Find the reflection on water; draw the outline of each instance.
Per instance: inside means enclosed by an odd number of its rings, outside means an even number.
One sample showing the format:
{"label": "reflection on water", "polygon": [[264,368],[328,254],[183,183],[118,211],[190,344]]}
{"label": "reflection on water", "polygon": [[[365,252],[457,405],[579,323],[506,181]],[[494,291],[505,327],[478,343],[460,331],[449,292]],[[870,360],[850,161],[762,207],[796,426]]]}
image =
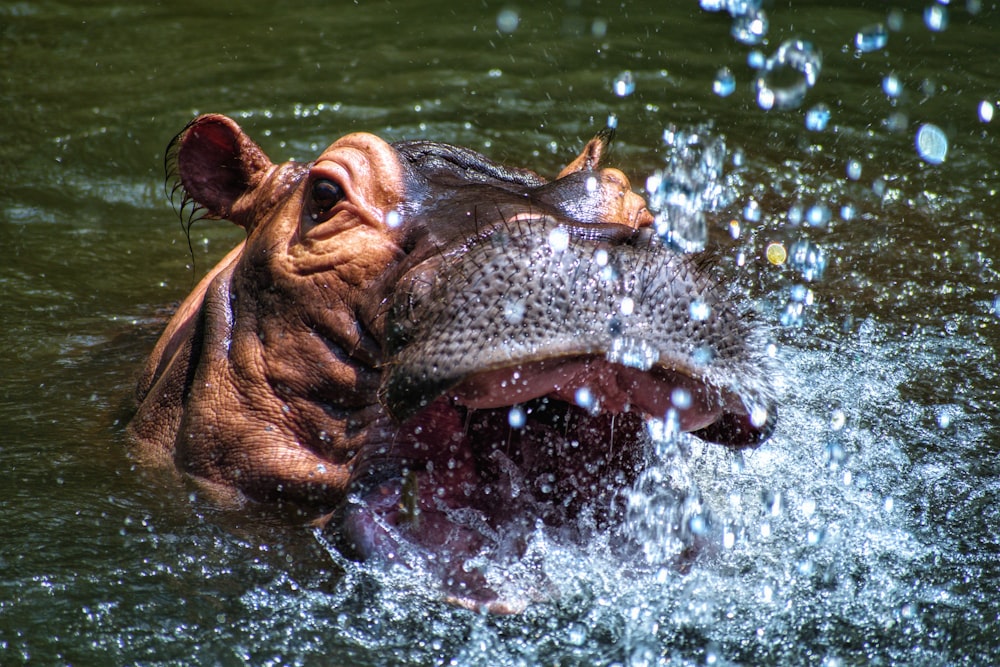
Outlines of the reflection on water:
{"label": "reflection on water", "polygon": [[[931,3],[917,9],[798,3],[791,7],[745,2],[569,4],[551,7],[381,2],[335,9],[302,1],[293,6],[243,2],[239,7],[12,4],[0,8],[0,47],[8,83],[0,92],[8,116],[0,129],[0,242],[8,257],[0,266],[1,423],[0,662],[7,664],[934,664],[988,664],[1000,657],[1000,488],[997,357],[1000,292],[995,120],[997,11],[981,2]],[[172,306],[238,237],[225,223],[195,225],[192,252],[163,196],[162,148],[196,110],[232,113],[278,158],[308,159],[340,134],[365,128],[391,139],[423,137],[469,145],[498,159],[551,174],[614,114],[619,126],[611,161],[695,221],[679,236],[719,249],[718,268],[772,329],[783,394],[778,431],[765,446],[740,458],[686,437],[687,467],[655,469],[635,491],[655,500],[649,514],[636,509],[646,550],[623,563],[621,534],[598,532],[586,548],[569,546],[543,528],[533,532],[523,561],[490,573],[505,580],[547,581],[552,597],[509,619],[479,616],[435,603],[420,572],[392,571],[345,561],[308,529],[273,508],[218,509],[182,481],[134,466],[116,427],[136,371]],[[686,570],[669,564],[678,534],[649,518],[660,516],[712,543]],[[682,145],[704,164],[700,183],[676,175]],[[655,475],[690,489],[677,505]],[[775,104],[760,105],[760,90],[775,91]],[[699,196],[707,214],[682,208]],[[779,89],[803,100],[778,105]]]}

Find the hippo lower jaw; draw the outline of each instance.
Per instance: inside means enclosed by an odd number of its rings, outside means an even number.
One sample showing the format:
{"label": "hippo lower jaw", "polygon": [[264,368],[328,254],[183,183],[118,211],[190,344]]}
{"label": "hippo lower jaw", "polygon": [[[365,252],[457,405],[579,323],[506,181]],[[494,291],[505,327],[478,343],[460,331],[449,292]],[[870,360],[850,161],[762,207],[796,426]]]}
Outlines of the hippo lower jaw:
{"label": "hippo lower jaw", "polygon": [[[472,563],[484,555],[491,564],[518,559],[525,535],[539,520],[551,525],[573,526],[581,511],[600,520],[614,515],[619,489],[633,481],[649,452],[648,420],[674,415],[681,430],[697,430],[717,421],[722,410],[712,391],[688,375],[659,366],[644,371],[596,356],[541,361],[476,374],[436,400],[404,424],[397,435],[399,449],[418,449],[451,452],[449,460],[410,461],[407,466],[366,491],[352,496],[344,513],[344,537],[357,556],[430,570],[443,586],[446,599],[459,606],[499,613],[518,612],[526,603],[522,586],[512,598],[495,589]],[[463,424],[456,439],[453,424]]]}

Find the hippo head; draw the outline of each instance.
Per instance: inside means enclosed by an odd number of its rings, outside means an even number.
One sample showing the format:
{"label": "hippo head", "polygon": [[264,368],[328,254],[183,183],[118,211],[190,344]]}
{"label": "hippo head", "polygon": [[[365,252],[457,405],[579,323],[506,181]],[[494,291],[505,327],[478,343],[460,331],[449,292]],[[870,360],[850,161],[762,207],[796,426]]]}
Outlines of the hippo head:
{"label": "hippo head", "polygon": [[170,160],[186,199],[209,217],[226,218],[246,229],[247,238],[202,280],[166,328],[138,385],[138,410],[128,429],[137,442],[209,485],[236,490],[253,499],[292,502],[326,518],[341,545],[358,556],[400,560],[402,552],[427,554],[447,582],[446,593],[461,604],[504,610],[506,604],[462,564],[483,549],[504,523],[567,523],[581,510],[611,516],[617,492],[637,475],[648,455],[647,419],[662,419],[705,440],[733,447],[755,446],[769,436],[776,416],[758,336],[698,257],[678,254],[651,232],[652,217],[621,171],[597,167],[610,136],[600,133],[555,180],[495,163],[468,149],[423,140],[389,144],[370,134],[350,134],[330,145],[314,162],[274,164],[231,118],[211,114],[196,119],[171,143]]}

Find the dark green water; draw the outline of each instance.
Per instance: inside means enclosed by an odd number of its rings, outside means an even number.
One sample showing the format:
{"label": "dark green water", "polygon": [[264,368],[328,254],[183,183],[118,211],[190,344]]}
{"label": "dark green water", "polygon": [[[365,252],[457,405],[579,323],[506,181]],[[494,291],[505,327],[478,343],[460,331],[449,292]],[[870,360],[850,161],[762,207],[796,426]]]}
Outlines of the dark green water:
{"label": "dark green water", "polygon": [[[994,2],[951,2],[943,32],[926,27],[923,2],[897,6],[902,22],[884,49],[856,55],[854,34],[890,15],[884,2],[773,2],[766,42],[751,48],[730,37],[731,16],[703,11],[696,3],[576,1],[551,3],[333,2],[129,4],[30,2],[0,4],[0,360],[0,664],[483,664],[795,664],[989,664],[1000,660],[1000,402],[997,389],[1000,121],[980,117],[980,102],[1000,103],[999,11]],[[600,545],[570,553],[538,538],[533,555],[561,595],[514,618],[480,617],[439,605],[411,575],[382,573],[340,561],[308,530],[261,507],[221,513],[174,480],[134,466],[120,432],[133,379],[172,306],[239,237],[224,223],[201,222],[193,229],[194,270],[181,226],[163,194],[163,147],[194,113],[207,110],[234,115],[275,159],[307,159],[343,133],[368,129],[390,139],[427,138],[465,144],[509,163],[553,175],[613,113],[619,124],[613,159],[639,187],[664,162],[663,128],[712,124],[703,134],[723,138],[729,150],[725,202],[709,218],[723,269],[754,298],[774,333],[785,381],[781,426],[769,444],[741,462],[697,446],[693,468],[736,541],[686,574],[647,565],[623,572]],[[799,110],[765,112],[756,103],[746,56],[755,47],[768,55],[793,36],[812,41],[823,52],[822,71]],[[820,246],[829,260],[822,278],[808,283],[794,267],[764,261],[767,244],[804,242]],[[938,126],[949,140],[946,161],[932,166],[918,156],[914,136],[924,122]],[[823,225],[796,224],[790,211],[820,205],[831,215]],[[825,131],[807,131],[804,112],[822,102],[832,113]],[[721,66],[736,74],[736,92],[725,98],[712,93],[712,82]],[[614,95],[612,82],[627,69],[635,79],[632,95]],[[781,322],[789,301],[805,298],[801,320]],[[883,78],[894,72],[903,86],[899,98],[884,93]],[[516,28],[498,31],[505,9],[516,9]],[[726,233],[730,218],[742,219],[739,240]],[[742,218],[752,200],[761,214]]]}

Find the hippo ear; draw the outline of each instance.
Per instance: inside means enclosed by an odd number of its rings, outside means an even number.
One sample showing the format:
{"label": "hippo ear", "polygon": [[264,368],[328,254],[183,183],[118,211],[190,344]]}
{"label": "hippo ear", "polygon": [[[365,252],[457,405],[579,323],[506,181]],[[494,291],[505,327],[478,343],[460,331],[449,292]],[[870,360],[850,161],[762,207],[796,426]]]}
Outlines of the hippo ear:
{"label": "hippo ear", "polygon": [[[243,195],[252,190],[261,182],[274,166],[267,156],[232,119],[216,113],[197,117],[172,141],[167,153],[168,160],[173,159],[173,170],[185,194],[185,202],[192,200],[205,209],[210,217],[232,219],[234,205]],[[245,227],[239,220],[232,220]]]}
{"label": "hippo ear", "polygon": [[608,147],[614,136],[614,128],[607,127],[602,130],[586,144],[581,154],[562,170],[557,178],[562,178],[568,175],[582,171],[595,171],[604,153]]}

